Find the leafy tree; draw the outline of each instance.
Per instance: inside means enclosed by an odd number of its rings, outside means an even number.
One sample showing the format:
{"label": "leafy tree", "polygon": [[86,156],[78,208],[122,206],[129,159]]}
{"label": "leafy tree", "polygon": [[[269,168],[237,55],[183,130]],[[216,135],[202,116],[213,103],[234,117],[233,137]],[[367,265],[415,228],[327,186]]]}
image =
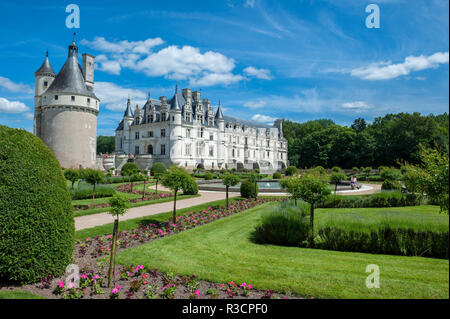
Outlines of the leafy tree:
{"label": "leafy tree", "polygon": [[258,193],[258,187],[257,182],[258,178],[258,174],[251,172],[248,176],[248,181],[254,185],[254,197],[256,200]]}
{"label": "leafy tree", "polygon": [[69,168],[69,169],[64,170],[64,176],[66,179],[67,180],[71,181],[72,185],[71,187],[73,190],[75,182],[79,180],[80,178],[80,173],[78,170]]}
{"label": "leafy tree", "polygon": [[146,187],[146,183],[148,180],[148,172],[147,170],[142,170],[141,172],[144,183],[143,188],[142,200],[143,199],[145,198]]}
{"label": "leafy tree", "polygon": [[151,174],[154,178],[156,182],[156,195],[158,192],[158,184],[161,180],[163,176],[167,171],[166,167],[163,163],[159,162],[158,162],[154,164],[153,163],[151,170]]}
{"label": "leafy tree", "polygon": [[85,181],[93,186],[92,201],[92,206],[94,203],[95,195],[96,185],[103,182],[104,180],[104,174],[102,171],[89,168],[87,168],[81,170],[81,176]]}
{"label": "leafy tree", "polygon": [[178,191],[181,190],[186,180],[189,176],[185,170],[179,167],[175,166],[171,166],[167,173],[163,175],[161,182],[166,187],[172,190],[174,194],[173,218],[173,223],[176,223],[176,200]]}
{"label": "leafy tree", "polygon": [[290,166],[286,168],[285,173],[286,176],[293,176],[297,174],[298,174],[298,172],[297,167],[293,166]]}
{"label": "leafy tree", "polygon": [[225,185],[226,189],[226,207],[227,211],[229,207],[229,187],[237,185],[240,181],[240,179],[237,175],[233,174],[226,174],[222,179],[222,183]]}
{"label": "leafy tree", "polygon": [[330,194],[330,190],[328,184],[326,180],[316,175],[312,174],[304,174],[300,177],[292,177],[290,183],[288,190],[297,197],[310,204],[310,217],[311,233],[310,246],[314,248],[314,209],[316,203],[323,200]]}
{"label": "leafy tree", "polygon": [[97,154],[102,153],[113,153],[115,150],[115,136],[98,136],[97,139]]}
{"label": "leafy tree", "polygon": [[331,173],[330,179],[334,185],[335,187],[335,196],[337,192],[337,187],[339,183],[347,178],[347,176],[343,170],[338,167],[337,166],[337,170],[333,170],[332,175]]}
{"label": "leafy tree", "polygon": [[366,121],[362,118],[356,118],[351,126],[351,128],[355,130],[357,132],[355,133],[360,133],[366,129],[367,125]]}
{"label": "leafy tree", "polygon": [[121,169],[121,175],[124,176],[130,176],[134,174],[139,171],[139,167],[135,163],[131,162],[128,162],[124,164]]}
{"label": "leafy tree", "polygon": [[366,167],[363,169],[364,175],[365,173],[366,180],[368,180],[370,175],[372,171],[372,167]]}
{"label": "leafy tree", "polygon": [[112,246],[110,258],[110,263],[108,279],[108,289],[111,285],[111,282],[113,278],[115,271],[114,272],[115,264],[116,246],[118,238],[118,232],[119,216],[123,216],[127,211],[130,207],[130,203],[128,199],[124,196],[116,192],[109,200],[110,208],[108,212],[114,216],[114,224],[113,231]]}

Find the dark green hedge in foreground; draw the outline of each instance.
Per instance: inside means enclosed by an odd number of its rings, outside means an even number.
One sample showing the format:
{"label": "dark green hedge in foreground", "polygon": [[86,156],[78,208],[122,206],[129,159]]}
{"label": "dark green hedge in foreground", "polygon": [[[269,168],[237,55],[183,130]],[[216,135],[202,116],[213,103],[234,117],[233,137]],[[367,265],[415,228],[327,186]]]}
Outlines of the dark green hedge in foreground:
{"label": "dark green hedge in foreground", "polygon": [[71,200],[61,168],[53,152],[37,137],[23,130],[14,129],[0,125],[0,280],[24,283],[32,283],[50,274],[57,276],[63,274],[67,265],[71,263],[74,239],[74,223]]}

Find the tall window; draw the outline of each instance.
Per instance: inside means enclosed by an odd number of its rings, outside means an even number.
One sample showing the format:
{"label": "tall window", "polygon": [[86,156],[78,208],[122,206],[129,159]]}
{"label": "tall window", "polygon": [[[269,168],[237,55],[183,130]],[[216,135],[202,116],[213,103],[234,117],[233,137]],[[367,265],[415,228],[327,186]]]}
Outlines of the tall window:
{"label": "tall window", "polygon": [[212,157],[214,156],[214,148],[215,147],[211,146],[209,148],[209,156]]}
{"label": "tall window", "polygon": [[166,149],[165,144],[161,144],[161,155],[165,155]]}
{"label": "tall window", "polygon": [[148,137],[153,137],[153,131],[148,131]]}
{"label": "tall window", "polygon": [[135,154],[138,155],[139,153],[139,146],[135,146]]}
{"label": "tall window", "polygon": [[204,130],[202,127],[200,130],[200,137],[203,138],[204,136]]}
{"label": "tall window", "polygon": [[189,138],[191,137],[190,130],[191,129],[186,129],[186,137]]}
{"label": "tall window", "polygon": [[191,144],[186,144],[186,154],[187,156],[191,156]]}
{"label": "tall window", "polygon": [[166,135],[165,129],[161,129],[161,137],[165,137]]}
{"label": "tall window", "polygon": [[213,141],[214,137],[214,134],[212,133],[211,132],[209,138],[210,136],[210,141]]}
{"label": "tall window", "polygon": [[138,140],[139,138],[139,132],[135,132],[135,139]]}

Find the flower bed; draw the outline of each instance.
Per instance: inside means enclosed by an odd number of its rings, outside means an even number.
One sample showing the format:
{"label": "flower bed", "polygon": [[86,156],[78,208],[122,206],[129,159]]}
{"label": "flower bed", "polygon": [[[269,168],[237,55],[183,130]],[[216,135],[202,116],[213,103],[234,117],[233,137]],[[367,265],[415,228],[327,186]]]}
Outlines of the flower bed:
{"label": "flower bed", "polygon": [[[269,290],[265,291],[257,290],[249,283],[235,283],[231,281],[227,283],[214,283],[198,279],[196,275],[188,276],[177,276],[173,274],[160,272],[155,269],[145,269],[143,265],[122,267],[116,266],[115,281],[111,288],[106,288],[109,258],[101,258],[110,255],[112,240],[112,235],[107,235],[77,240],[75,246],[73,263],[80,266],[80,275],[79,288],[72,283],[65,284],[65,277],[53,278],[42,278],[39,284],[23,286],[22,289],[49,298],[79,299],[83,298],[96,299],[136,299],[145,298],[149,299],[162,298],[166,299],[181,298],[187,299],[246,298],[253,299],[266,298],[280,299],[288,297]],[[136,229],[120,232],[118,238],[118,251],[152,241],[232,215],[236,214],[267,202],[282,200],[275,198],[260,198],[256,200],[240,200],[231,204],[228,211],[222,206],[215,206],[196,212],[190,212],[177,218],[175,224],[169,222],[141,225]],[[290,294],[288,298],[301,298]]]}
{"label": "flower bed", "polygon": [[[134,191],[136,190],[131,191],[131,184],[125,184],[117,187],[116,190],[122,192],[138,194],[143,194],[143,192],[142,190]],[[157,184],[153,181],[149,181],[145,183],[146,186],[149,186]],[[134,183],[133,185],[133,189],[134,188],[139,185],[143,185],[144,183],[142,182],[138,183]],[[146,194],[150,192],[146,190]]]}

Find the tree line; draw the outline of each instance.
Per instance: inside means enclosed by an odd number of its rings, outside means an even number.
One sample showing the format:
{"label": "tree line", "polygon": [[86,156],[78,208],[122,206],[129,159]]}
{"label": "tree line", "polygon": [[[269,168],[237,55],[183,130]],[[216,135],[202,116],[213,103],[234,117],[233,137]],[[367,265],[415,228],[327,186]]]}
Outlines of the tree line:
{"label": "tree line", "polygon": [[375,118],[373,123],[369,124],[362,118],[357,118],[350,127],[338,125],[329,119],[322,119],[299,123],[283,119],[283,133],[288,142],[288,158],[290,164],[300,168],[308,168],[318,166],[330,168],[334,166],[346,168],[371,166],[375,167],[384,166],[399,166],[399,162],[407,162],[413,164],[419,164],[421,147],[437,149],[448,155],[449,145],[449,117],[447,113],[425,116],[418,113],[397,113]]}

